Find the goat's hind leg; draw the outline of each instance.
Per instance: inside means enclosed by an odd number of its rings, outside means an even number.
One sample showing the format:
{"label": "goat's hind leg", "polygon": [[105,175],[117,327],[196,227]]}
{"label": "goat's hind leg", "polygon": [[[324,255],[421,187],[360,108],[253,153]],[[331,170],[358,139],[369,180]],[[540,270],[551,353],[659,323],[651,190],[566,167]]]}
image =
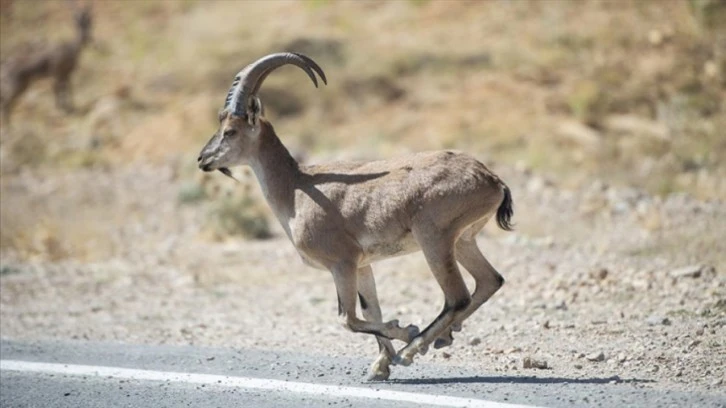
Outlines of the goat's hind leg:
{"label": "goat's hind leg", "polygon": [[438,349],[451,345],[453,338],[451,333],[452,329],[456,331],[460,330],[463,321],[473,313],[491,297],[504,284],[504,279],[488,261],[481,252],[477,245],[474,237],[469,238],[461,237],[456,244],[456,258],[474,278],[476,287],[472,295],[472,300],[470,304],[463,313],[459,315],[448,331],[437,339],[434,344],[434,348]]}
{"label": "goat's hind leg", "polygon": [[[373,322],[382,323],[382,315],[376,289],[374,276],[369,265],[358,270],[358,292],[362,313],[366,320]],[[371,366],[371,373],[368,379],[371,381],[379,381],[388,379],[390,375],[390,369],[389,367],[396,352],[390,339],[380,336],[375,336],[379,346],[379,355]]]}
{"label": "goat's hind leg", "polygon": [[429,266],[433,274],[444,293],[445,303],[442,311],[425,330],[399,352],[394,359],[395,363],[406,366],[411,364],[416,353],[425,353],[429,345],[454,323],[460,314],[467,308],[471,301],[469,292],[459,270],[454,257],[454,250],[453,246],[455,238],[439,231],[418,231],[414,230],[414,235],[419,243]]}

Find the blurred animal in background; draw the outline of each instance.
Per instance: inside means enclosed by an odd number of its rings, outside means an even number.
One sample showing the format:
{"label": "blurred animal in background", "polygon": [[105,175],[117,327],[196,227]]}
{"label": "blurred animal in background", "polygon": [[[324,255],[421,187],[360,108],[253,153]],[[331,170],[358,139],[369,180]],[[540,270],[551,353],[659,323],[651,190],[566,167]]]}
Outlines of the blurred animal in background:
{"label": "blurred animal in background", "polygon": [[43,78],[52,78],[54,82],[53,86],[56,106],[67,114],[74,111],[71,94],[71,77],[78,65],[80,53],[91,40],[92,18],[92,13],[89,5],[76,10],[74,14],[76,33],[76,38],[58,44],[47,46],[42,49],[22,55],[9,56],[0,68],[0,102],[3,121],[9,121],[13,110],[19,99],[32,83]]}
{"label": "blurred animal in background", "polygon": [[[379,346],[379,356],[371,367],[371,380],[383,380],[389,377],[391,364],[410,365],[417,353],[425,353],[431,343],[436,348],[448,346],[453,342],[452,331],[461,330],[462,323],[503,285],[504,279],[486,259],[477,246],[476,235],[492,217],[502,229],[510,230],[513,212],[511,193],[505,183],[482,163],[464,153],[448,151],[420,153],[382,161],[366,162],[339,162],[322,165],[300,165],[281,142],[270,123],[262,116],[263,108],[257,94],[263,82],[274,69],[290,64],[304,70],[317,87],[317,75],[327,84],[324,72],[312,59],[298,53],[279,53],[266,56],[244,68],[235,78],[219,117],[219,128],[198,156],[198,167],[206,172],[218,170],[231,177],[230,166],[249,165],[259,181],[266,199],[286,233],[306,264],[332,272],[337,293],[339,320],[350,331],[375,335]],[[383,322],[371,264],[376,261],[421,250],[445,298],[442,311],[422,332],[413,324],[402,328],[396,320]],[[461,264],[474,278],[477,287],[470,293],[456,263]],[[393,338],[408,344],[397,352],[392,345]],[[358,301],[365,321],[356,315]]]}

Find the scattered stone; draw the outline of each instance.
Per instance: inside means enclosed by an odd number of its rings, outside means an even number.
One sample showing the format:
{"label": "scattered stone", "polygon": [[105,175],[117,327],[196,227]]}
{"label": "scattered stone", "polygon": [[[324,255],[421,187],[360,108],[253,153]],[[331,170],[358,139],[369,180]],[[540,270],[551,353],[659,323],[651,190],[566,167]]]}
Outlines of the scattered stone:
{"label": "scattered stone", "polygon": [[702,265],[692,265],[673,270],[669,272],[669,276],[675,279],[684,278],[699,278],[705,270],[709,269]]}
{"label": "scattered stone", "polygon": [[511,354],[519,352],[520,352],[523,350],[519,347],[513,347],[503,352],[506,354]]}
{"label": "scattered stone", "polygon": [[481,344],[481,339],[479,337],[475,337],[470,340],[469,345],[473,346],[477,346],[477,345]]}
{"label": "scattered stone", "polygon": [[601,136],[598,131],[588,126],[576,121],[567,121],[560,124],[556,132],[559,136],[585,148],[595,148],[599,146],[601,142]]}
{"label": "scattered stone", "polygon": [[600,352],[595,352],[585,356],[586,359],[593,362],[601,362],[605,360],[605,356],[603,352],[602,351]]}
{"label": "scattered stone", "polygon": [[617,361],[621,363],[625,362],[628,358],[624,353],[620,353],[619,355],[618,353]]}
{"label": "scattered stone", "polygon": [[568,309],[565,301],[562,301],[553,307],[555,308],[553,309],[558,310],[564,310],[566,311]]}
{"label": "scattered stone", "polygon": [[452,355],[446,352],[444,352],[443,351],[442,356],[445,359],[449,359],[451,356]]}
{"label": "scattered stone", "polygon": [[700,336],[704,334],[704,330],[705,331],[703,327],[696,329],[696,335]]}
{"label": "scattered stone", "polygon": [[584,367],[580,364],[576,364],[575,363],[574,368],[578,369],[582,369]]}
{"label": "scattered stone", "polygon": [[548,364],[546,361],[542,360],[538,360],[531,357],[525,357],[523,360],[523,368],[528,369],[534,368],[535,369],[546,369],[548,368]]}
{"label": "scattered stone", "polygon": [[646,323],[651,326],[662,325],[670,325],[671,321],[666,317],[661,316],[657,315],[651,315],[646,319]]}
{"label": "scattered stone", "polygon": [[692,350],[701,343],[701,340],[694,340],[690,342],[687,347],[687,350],[690,351]]}
{"label": "scattered stone", "polygon": [[711,386],[719,386],[723,384],[723,379],[717,379],[710,383]]}
{"label": "scattered stone", "polygon": [[545,329],[549,329],[550,328],[550,324],[549,320],[546,320],[543,324],[543,328]]}
{"label": "scattered stone", "polygon": [[675,377],[681,377],[683,375],[683,371],[680,369],[676,372]]}
{"label": "scattered stone", "polygon": [[654,46],[658,46],[662,44],[664,39],[664,35],[658,30],[654,29],[648,33],[648,39],[650,43]]}
{"label": "scattered stone", "polygon": [[215,358],[215,356],[209,356],[211,357],[207,357],[206,360],[209,361],[213,361]]}
{"label": "scattered stone", "polygon": [[612,115],[606,118],[604,122],[604,127],[610,132],[638,137],[648,138],[656,140],[669,141],[671,137],[670,130],[664,123],[658,122],[645,118],[633,115]]}

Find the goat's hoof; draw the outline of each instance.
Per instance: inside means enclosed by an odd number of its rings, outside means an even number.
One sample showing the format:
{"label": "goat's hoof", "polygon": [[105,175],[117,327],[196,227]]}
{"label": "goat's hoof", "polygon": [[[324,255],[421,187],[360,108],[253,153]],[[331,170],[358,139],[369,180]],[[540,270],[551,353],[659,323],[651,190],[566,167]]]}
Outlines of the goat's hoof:
{"label": "goat's hoof", "polygon": [[420,329],[416,326],[412,324],[406,327],[406,328],[408,335],[408,342],[411,342],[414,338],[420,334]]}
{"label": "goat's hoof", "polygon": [[378,369],[380,370],[372,370],[370,374],[367,379],[367,381],[383,381],[387,380],[390,376],[390,371],[389,369],[383,370]]}
{"label": "goat's hoof", "polygon": [[410,366],[414,360],[410,357],[406,357],[398,355],[394,358],[393,362],[395,365],[406,366]]}
{"label": "goat's hoof", "polygon": [[428,352],[429,348],[429,346],[427,345],[420,347],[419,352],[419,354],[423,356],[424,355]]}
{"label": "goat's hoof", "polygon": [[438,349],[450,346],[453,342],[453,337],[450,331],[446,336],[443,336],[436,339],[434,343],[434,349]]}
{"label": "goat's hoof", "polygon": [[409,347],[406,347],[397,354],[393,359],[393,363],[396,365],[406,366],[410,366],[413,362],[413,355],[416,353],[410,351]]}

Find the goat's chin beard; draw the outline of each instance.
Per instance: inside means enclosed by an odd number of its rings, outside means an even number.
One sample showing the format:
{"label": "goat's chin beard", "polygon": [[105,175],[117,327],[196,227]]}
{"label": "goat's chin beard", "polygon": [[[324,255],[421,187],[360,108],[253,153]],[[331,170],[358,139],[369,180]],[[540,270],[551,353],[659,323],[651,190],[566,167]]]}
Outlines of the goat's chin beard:
{"label": "goat's chin beard", "polygon": [[229,169],[225,167],[222,167],[217,170],[219,171],[226,176],[238,182],[239,182],[232,174],[232,173]]}

